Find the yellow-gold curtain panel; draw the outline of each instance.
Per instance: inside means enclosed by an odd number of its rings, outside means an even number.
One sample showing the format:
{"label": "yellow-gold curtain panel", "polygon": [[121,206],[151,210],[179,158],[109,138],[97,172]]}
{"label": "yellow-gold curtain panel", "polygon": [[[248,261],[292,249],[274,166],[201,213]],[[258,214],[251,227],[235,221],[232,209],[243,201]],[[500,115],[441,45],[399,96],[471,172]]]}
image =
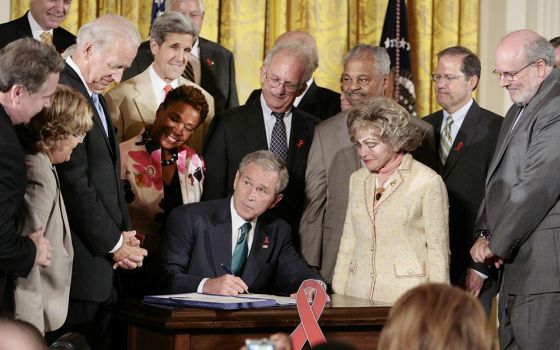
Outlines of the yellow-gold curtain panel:
{"label": "yellow-gold curtain panel", "polygon": [[[315,76],[318,84],[339,91],[339,82],[344,54],[357,43],[379,44],[388,0],[205,0],[206,12],[201,36],[216,41],[232,51],[235,55],[238,92],[242,104],[253,89],[260,87],[259,72],[266,50],[270,48],[278,35],[287,30],[306,30],[316,38],[319,50],[320,64]],[[437,61],[436,53],[449,46],[463,45],[478,53],[479,0],[406,0],[412,49],[411,54],[417,98],[417,112],[419,116],[424,116],[440,108],[436,104],[430,77]],[[136,24],[143,38],[147,38],[149,31],[152,0],[74,0],[68,17],[62,26],[75,34],[81,25],[105,13],[119,13]],[[28,9],[28,2],[11,0],[11,18],[20,17]]]}

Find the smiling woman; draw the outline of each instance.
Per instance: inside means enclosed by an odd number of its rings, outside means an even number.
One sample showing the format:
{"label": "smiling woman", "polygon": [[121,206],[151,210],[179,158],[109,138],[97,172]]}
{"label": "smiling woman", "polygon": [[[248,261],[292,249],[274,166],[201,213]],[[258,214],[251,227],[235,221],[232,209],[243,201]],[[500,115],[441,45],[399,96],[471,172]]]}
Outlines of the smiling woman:
{"label": "smiling woman", "polygon": [[153,125],[148,125],[144,131],[120,145],[121,159],[121,177],[125,183],[125,194],[133,226],[139,232],[145,235],[144,245],[149,249],[155,249],[159,241],[159,235],[166,220],[167,214],[174,208],[182,204],[198,202],[202,193],[205,166],[202,158],[187,144],[193,133],[204,121],[208,113],[208,105],[202,92],[195,87],[182,85],[168,93],[165,99],[157,110]]}

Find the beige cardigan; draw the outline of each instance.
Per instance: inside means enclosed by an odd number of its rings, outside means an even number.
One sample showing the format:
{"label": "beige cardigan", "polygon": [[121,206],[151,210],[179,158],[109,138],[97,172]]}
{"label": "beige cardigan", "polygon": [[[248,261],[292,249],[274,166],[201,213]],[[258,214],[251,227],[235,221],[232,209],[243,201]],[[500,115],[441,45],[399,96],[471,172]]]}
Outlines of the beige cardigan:
{"label": "beige cardigan", "polygon": [[426,282],[449,282],[448,198],[444,183],[440,176],[429,168],[415,160],[407,153],[397,171],[385,184],[385,190],[380,199],[377,208],[373,207],[376,182],[376,175],[363,168],[353,173],[350,179],[349,202],[333,280],[333,291],[337,294],[344,294],[383,302],[392,303],[407,290]]}

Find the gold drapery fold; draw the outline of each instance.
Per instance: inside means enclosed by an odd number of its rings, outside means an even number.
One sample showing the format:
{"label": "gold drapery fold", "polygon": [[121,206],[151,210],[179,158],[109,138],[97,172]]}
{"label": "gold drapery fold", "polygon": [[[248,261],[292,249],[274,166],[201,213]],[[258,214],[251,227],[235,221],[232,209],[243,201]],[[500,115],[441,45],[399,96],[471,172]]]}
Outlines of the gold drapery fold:
{"label": "gold drapery fold", "polygon": [[[270,48],[278,35],[287,30],[304,30],[309,32],[317,39],[320,61],[319,68],[315,75],[318,84],[336,91],[340,90],[339,80],[342,69],[342,60],[345,53],[357,43],[379,45],[388,0],[236,0],[205,0],[206,11],[201,36],[218,42],[233,52],[236,61],[237,84],[240,101],[244,102],[251,91],[260,86],[259,72],[266,50]],[[419,116],[424,116],[440,108],[436,103],[430,76],[437,63],[437,52],[449,46],[463,45],[478,53],[479,0],[406,0],[407,6],[413,75],[417,97],[417,112]],[[117,13],[126,17],[138,27],[143,38],[147,38],[149,31],[152,0],[129,1],[125,0],[74,0],[69,14],[62,26],[75,34],[80,26],[101,15],[108,13]],[[28,2],[11,0],[11,18],[19,17],[28,9]]]}

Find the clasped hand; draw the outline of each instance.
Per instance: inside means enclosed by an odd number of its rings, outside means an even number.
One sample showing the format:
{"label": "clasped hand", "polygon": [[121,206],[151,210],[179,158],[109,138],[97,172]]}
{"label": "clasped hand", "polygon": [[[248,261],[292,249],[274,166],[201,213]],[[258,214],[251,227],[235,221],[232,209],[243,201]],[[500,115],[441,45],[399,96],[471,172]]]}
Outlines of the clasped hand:
{"label": "clasped hand", "polygon": [[113,265],[113,270],[119,267],[123,269],[133,269],[142,266],[143,258],[148,255],[147,250],[140,247],[140,241],[136,237],[136,231],[122,231],[123,242],[120,248],[112,254],[113,259],[115,263]]}
{"label": "clasped hand", "polygon": [[473,246],[470,251],[471,256],[474,261],[478,263],[493,263],[498,270],[503,264],[503,259],[499,257],[495,256],[495,254],[490,250],[489,243],[490,243],[488,239],[484,237],[482,237],[477,240]]}

